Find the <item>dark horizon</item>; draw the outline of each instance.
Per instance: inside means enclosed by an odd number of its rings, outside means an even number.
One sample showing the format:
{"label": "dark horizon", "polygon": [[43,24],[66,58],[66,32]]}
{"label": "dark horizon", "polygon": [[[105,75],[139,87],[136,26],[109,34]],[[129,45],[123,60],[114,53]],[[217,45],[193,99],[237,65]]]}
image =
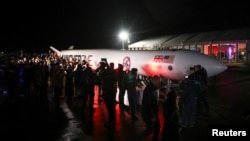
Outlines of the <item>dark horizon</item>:
{"label": "dark horizon", "polygon": [[2,35],[0,47],[1,51],[39,51],[44,52],[49,50],[49,46],[53,46],[61,50],[66,49],[73,44],[76,49],[91,48],[120,48],[122,43],[118,36],[119,32],[123,29],[127,30],[130,35],[130,39],[131,43],[147,38],[164,35],[189,33],[194,32],[201,32],[241,28],[250,28],[250,13],[247,6],[244,1],[230,2],[220,4],[216,1],[203,2],[196,0],[175,1],[157,0],[140,1],[128,0],[110,0],[109,2],[105,1],[73,1],[75,2],[61,1],[60,3],[54,2],[47,2],[41,1],[31,2],[15,1],[7,2],[1,5]]}

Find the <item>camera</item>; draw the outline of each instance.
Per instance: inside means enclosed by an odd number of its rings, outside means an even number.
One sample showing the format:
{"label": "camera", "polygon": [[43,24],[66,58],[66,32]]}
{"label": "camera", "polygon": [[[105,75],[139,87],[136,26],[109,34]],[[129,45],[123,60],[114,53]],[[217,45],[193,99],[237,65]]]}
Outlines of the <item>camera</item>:
{"label": "camera", "polygon": [[107,62],[107,59],[105,58],[101,58],[101,61],[106,62]]}

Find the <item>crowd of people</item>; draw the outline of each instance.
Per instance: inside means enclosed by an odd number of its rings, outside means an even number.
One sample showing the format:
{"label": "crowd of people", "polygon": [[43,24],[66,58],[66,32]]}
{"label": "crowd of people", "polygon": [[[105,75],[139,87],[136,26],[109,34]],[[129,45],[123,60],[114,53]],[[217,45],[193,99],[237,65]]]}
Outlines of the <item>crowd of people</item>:
{"label": "crowd of people", "polygon": [[[124,70],[122,64],[118,64],[118,69],[114,68],[115,64],[106,60],[100,60],[99,68],[93,71],[86,61],[76,61],[72,62],[58,58],[58,56],[51,55],[43,57],[39,56],[31,59],[13,60],[1,63],[1,95],[7,94],[7,99],[10,101],[14,101],[16,97],[22,95],[25,97],[30,97],[34,96],[38,97],[41,102],[48,103],[48,90],[53,91],[55,100],[59,101],[64,95],[68,106],[73,106],[75,98],[80,104],[79,109],[82,113],[82,117],[84,117],[84,110],[89,106],[89,111],[93,113],[95,111],[93,107],[95,92],[95,87],[98,87],[98,104],[104,103],[108,112],[108,121],[104,124],[108,128],[114,128],[116,123],[115,118],[116,115],[115,106],[118,102],[121,111],[128,112],[131,116],[131,120],[135,123],[138,119],[138,112],[139,112],[145,124],[146,129],[142,134],[143,137],[153,133],[153,140],[158,140],[160,132],[159,109],[159,90],[161,86],[161,78],[158,76],[151,77],[143,90],[140,112],[136,107],[138,104],[137,98],[138,88],[140,89],[143,85],[138,79],[137,68],[131,68],[131,70]],[[209,106],[207,98],[207,77],[206,70],[200,65],[196,65],[189,69],[192,71],[180,85],[181,91],[171,90],[168,93],[162,105],[163,109],[164,121],[162,135],[162,140],[173,140],[178,141],[182,128],[194,127],[196,122],[196,117],[201,116],[204,112],[207,116],[209,113]],[[125,92],[127,91],[129,105],[125,105],[124,100]],[[119,100],[117,103],[116,98],[117,89],[119,92]]]}

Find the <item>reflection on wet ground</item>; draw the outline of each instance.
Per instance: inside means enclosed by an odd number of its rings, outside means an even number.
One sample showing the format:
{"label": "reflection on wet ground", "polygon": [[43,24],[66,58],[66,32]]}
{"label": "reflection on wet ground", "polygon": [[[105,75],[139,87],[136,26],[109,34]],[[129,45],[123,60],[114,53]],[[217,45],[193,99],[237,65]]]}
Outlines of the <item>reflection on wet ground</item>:
{"label": "reflection on wet ground", "polygon": [[[140,113],[136,112],[139,119],[137,122],[132,122],[128,113],[120,110],[117,103],[116,108],[116,127],[113,129],[109,129],[105,128],[104,124],[107,120],[107,113],[105,103],[99,105],[95,97],[94,107],[95,111],[92,113],[87,110],[83,112],[78,110],[76,102],[71,108],[65,103],[65,99],[61,99],[59,103],[53,100],[53,95],[49,94],[49,103],[44,103],[35,97],[31,97],[25,99],[21,97],[14,101],[0,103],[0,140],[7,141],[19,140],[34,141],[100,141],[110,141],[114,140],[125,141],[129,141],[135,139],[141,132],[145,130],[144,122],[141,119]],[[181,132],[181,141],[192,140],[192,141],[209,140],[208,135],[210,133],[209,126],[216,125],[243,125],[249,126],[250,116],[250,105],[246,103],[250,102],[250,81],[247,80],[250,78],[249,68],[241,67],[233,67],[224,73],[209,81],[209,98],[208,96],[211,111],[209,116],[203,116],[197,119],[197,124],[192,128],[184,128]],[[142,138],[141,141],[147,141],[152,140],[152,135]],[[162,115],[160,111],[160,121],[162,126],[163,120]]]}

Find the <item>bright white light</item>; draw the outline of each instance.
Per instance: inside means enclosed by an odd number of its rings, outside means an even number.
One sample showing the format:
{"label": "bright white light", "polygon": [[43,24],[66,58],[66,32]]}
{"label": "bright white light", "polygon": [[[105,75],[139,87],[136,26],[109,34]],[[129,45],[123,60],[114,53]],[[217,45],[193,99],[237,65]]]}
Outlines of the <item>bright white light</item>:
{"label": "bright white light", "polygon": [[121,33],[120,31],[119,37],[123,40],[129,39],[128,38],[128,33],[124,31],[122,31]]}

